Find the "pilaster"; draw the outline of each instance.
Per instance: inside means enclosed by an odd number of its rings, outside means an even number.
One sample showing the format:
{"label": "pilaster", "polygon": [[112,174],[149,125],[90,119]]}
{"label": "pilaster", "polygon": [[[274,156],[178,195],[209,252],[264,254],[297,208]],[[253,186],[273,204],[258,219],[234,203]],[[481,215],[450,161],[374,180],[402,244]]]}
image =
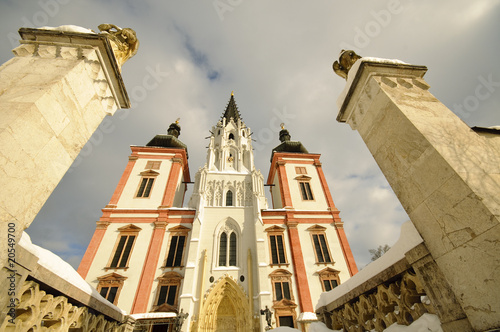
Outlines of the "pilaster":
{"label": "pilaster", "polygon": [[293,208],[290,191],[285,166],[286,162],[284,161],[277,161],[276,164],[277,164],[276,169],[278,178],[279,176],[280,189],[281,193],[282,205],[285,209],[288,208]]}
{"label": "pilaster", "polygon": [[95,231],[88,246],[84,255],[81,261],[77,271],[84,280],[87,275],[93,261],[107,229],[110,222],[106,221],[98,221],[96,227]]}
{"label": "pilaster", "polygon": [[173,205],[180,174],[181,174],[181,170],[183,166],[183,162],[181,158],[172,158],[172,164],[164,194],[162,202],[161,207],[172,207]]}
{"label": "pilaster", "polygon": [[301,244],[296,221],[292,220],[287,217],[287,225],[292,257],[295,279],[299,297],[300,312],[315,312],[312,303],[304,259],[302,252]]}
{"label": "pilaster", "polygon": [[167,222],[159,221],[154,223],[154,229],[145,259],[143,268],[132,307],[131,313],[144,313],[148,311],[148,306],[155,274],[158,267],[159,258],[160,258],[162,244],[164,239]]}

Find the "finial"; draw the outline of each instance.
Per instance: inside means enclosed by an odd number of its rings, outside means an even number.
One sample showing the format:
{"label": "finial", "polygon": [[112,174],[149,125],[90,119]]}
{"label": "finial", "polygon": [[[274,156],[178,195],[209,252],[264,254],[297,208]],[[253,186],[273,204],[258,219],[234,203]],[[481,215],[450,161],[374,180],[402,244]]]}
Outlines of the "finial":
{"label": "finial", "polygon": [[280,126],[282,130],[286,128],[285,127],[284,123],[281,123]]}
{"label": "finial", "polygon": [[174,123],[170,124],[169,129],[168,127],[167,134],[170,135],[171,135],[177,138],[180,134],[181,126],[180,128],[179,122],[180,118],[177,118]]}
{"label": "finial", "polygon": [[339,56],[339,60],[334,62],[333,65],[333,71],[338,75],[346,79],[347,81],[347,76],[349,71],[354,64],[358,59],[361,59],[361,56],[357,55],[354,51],[350,50],[342,50]]}
{"label": "finial", "polygon": [[234,96],[234,91],[232,91],[231,94],[231,96]]}

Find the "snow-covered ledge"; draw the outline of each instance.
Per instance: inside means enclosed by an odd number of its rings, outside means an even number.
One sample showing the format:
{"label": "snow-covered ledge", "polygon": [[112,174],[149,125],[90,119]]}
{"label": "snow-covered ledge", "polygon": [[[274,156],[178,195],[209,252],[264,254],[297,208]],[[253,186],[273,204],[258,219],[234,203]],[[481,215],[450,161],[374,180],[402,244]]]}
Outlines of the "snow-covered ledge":
{"label": "snow-covered ledge", "polygon": [[17,246],[17,251],[26,250],[38,259],[36,265],[31,270],[29,274],[31,278],[58,291],[68,298],[92,309],[119,322],[123,322],[126,318],[126,312],[111,303],[105,299],[89,284],[79,275],[73,267],[52,252],[32,243],[28,234],[24,232]]}

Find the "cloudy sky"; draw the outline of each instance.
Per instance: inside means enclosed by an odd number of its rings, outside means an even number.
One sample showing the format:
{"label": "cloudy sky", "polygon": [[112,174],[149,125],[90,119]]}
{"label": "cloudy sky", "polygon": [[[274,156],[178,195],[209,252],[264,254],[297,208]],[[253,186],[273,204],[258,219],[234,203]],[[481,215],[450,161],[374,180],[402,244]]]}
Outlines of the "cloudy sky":
{"label": "cloudy sky", "polygon": [[[244,0],[171,1],[105,0],[40,0],[34,1],[0,0],[0,59],[2,63],[12,57],[10,50],[18,44],[17,30],[21,27],[76,25],[96,30],[100,23],[111,23],[136,30],[140,43],[139,53],[123,66],[123,77],[133,106],[132,110],[121,110],[108,119],[108,130],[98,129],[28,230],[33,242],[55,252],[77,267],[101,214],[101,209],[107,204],[126,165],[131,145],[144,145],[156,134],[164,133],[171,122],[180,116],[182,129],[180,139],[188,145],[191,175],[205,163],[208,130],[218,121],[234,89],[236,101],[245,122],[253,131],[256,166],[267,177],[272,148],[279,144],[277,123],[285,122],[294,140],[300,140],[310,152],[321,153],[323,166],[335,203],[341,212],[350,244],[359,267],[365,266],[370,260],[368,250],[383,244],[392,245],[398,238],[400,224],[408,218],[359,135],[347,125],[336,122],[336,100],[346,81],[333,74],[331,66],[342,48],[353,48],[359,55],[399,59],[412,64],[426,65],[429,69],[425,78],[431,86],[430,91],[470,126],[500,126],[500,0],[413,1],[409,0],[338,1]],[[475,90],[481,85],[490,91],[488,98],[477,99]],[[152,78],[159,84],[145,90],[144,81]]]}

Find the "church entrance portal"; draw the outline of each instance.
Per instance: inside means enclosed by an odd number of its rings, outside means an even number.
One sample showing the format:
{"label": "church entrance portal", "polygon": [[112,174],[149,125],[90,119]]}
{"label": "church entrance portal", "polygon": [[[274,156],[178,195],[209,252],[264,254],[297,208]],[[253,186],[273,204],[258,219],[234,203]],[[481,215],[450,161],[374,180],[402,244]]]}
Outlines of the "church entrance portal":
{"label": "church entrance portal", "polygon": [[241,286],[239,286],[235,280],[228,276],[222,278],[213,286],[205,300],[198,323],[198,331],[209,332],[248,332],[253,331],[252,316],[252,311],[250,310],[248,298]]}

